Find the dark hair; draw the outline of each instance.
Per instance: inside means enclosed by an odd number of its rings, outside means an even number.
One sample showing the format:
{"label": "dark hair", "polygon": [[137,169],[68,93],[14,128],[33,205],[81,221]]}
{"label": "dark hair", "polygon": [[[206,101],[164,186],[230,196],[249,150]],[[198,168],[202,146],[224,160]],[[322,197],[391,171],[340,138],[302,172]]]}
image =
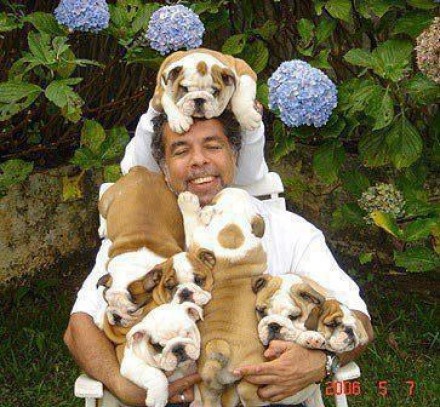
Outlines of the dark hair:
{"label": "dark hair", "polygon": [[[223,130],[229,141],[231,147],[238,158],[242,143],[242,139],[240,126],[233,113],[226,109],[220,116],[215,118],[222,124]],[[151,150],[154,158],[161,167],[165,158],[165,146],[163,134],[165,125],[167,122],[167,117],[165,113],[162,113],[152,119],[153,127],[153,135],[151,143]],[[195,121],[204,119],[194,118]]]}

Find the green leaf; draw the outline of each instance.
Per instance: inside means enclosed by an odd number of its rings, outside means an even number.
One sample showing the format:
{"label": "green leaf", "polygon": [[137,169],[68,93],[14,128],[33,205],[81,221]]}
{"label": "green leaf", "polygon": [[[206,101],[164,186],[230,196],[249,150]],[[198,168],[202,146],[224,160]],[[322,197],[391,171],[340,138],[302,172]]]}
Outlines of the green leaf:
{"label": "green leaf", "polygon": [[338,180],[338,173],[341,166],[345,159],[345,151],[341,142],[337,140],[335,140],[325,144],[318,149],[315,154],[313,160],[313,167],[315,172],[322,181],[327,184],[330,184]]}
{"label": "green leaf", "polygon": [[262,72],[267,65],[269,56],[269,51],[265,44],[261,41],[257,40],[250,44],[247,44],[244,49],[242,55],[243,59],[249,64],[256,74]]}
{"label": "green leaf", "polygon": [[324,138],[335,138],[339,136],[342,132],[344,129],[346,125],[345,121],[343,117],[340,117],[336,114],[334,112],[325,126],[319,129],[319,134]]}
{"label": "green leaf", "polygon": [[374,125],[373,130],[379,130],[391,124],[394,118],[394,103],[387,88],[384,93],[382,88],[380,92],[376,92],[368,102],[365,111],[365,115],[372,117],[375,121]]}
{"label": "green leaf", "polygon": [[425,105],[440,102],[440,85],[429,79],[424,75],[418,72],[414,77],[402,83],[402,90],[408,94],[413,101],[420,105]]}
{"label": "green leaf", "polygon": [[82,78],[68,78],[66,79],[52,81],[45,90],[45,94],[48,99],[61,109],[62,115],[74,123],[79,120],[81,115],[81,107],[84,103],[80,96],[69,87],[81,82]]}
{"label": "green leaf", "polygon": [[87,170],[94,167],[98,168],[102,168],[102,161],[100,157],[99,157],[86,147],[81,147],[75,151],[74,156],[70,161],[71,163],[80,167],[84,170]]}
{"label": "green leaf", "polygon": [[388,79],[394,82],[401,80],[408,69],[411,61],[411,56],[413,49],[413,44],[409,41],[398,39],[391,39],[378,46],[372,53],[372,66],[375,72],[380,76],[386,79]]}
{"label": "green leaf", "polygon": [[307,44],[311,41],[314,35],[313,31],[315,27],[312,21],[304,18],[303,18],[298,21],[297,26],[298,31],[301,37],[303,42]]}
{"label": "green leaf", "polygon": [[325,48],[321,50],[317,56],[313,59],[308,62],[314,67],[321,69],[330,69],[332,68],[328,61],[328,57],[330,53],[330,49]]}
{"label": "green leaf", "polygon": [[126,146],[130,140],[128,133],[125,127],[121,126],[117,126],[110,129],[107,133],[106,138],[101,147],[101,156],[103,161],[118,159],[123,155]]}
{"label": "green leaf", "polygon": [[59,25],[53,14],[49,13],[41,12],[34,12],[24,17],[22,21],[31,23],[39,32],[52,35],[59,36],[68,35],[68,30]]}
{"label": "green leaf", "polygon": [[355,203],[349,203],[341,206],[333,212],[331,226],[335,229],[340,229],[345,227],[360,226],[364,226],[365,224],[364,218],[365,212]]}
{"label": "green leaf", "polygon": [[5,12],[1,12],[0,15],[0,33],[3,32],[8,32],[18,28],[22,28],[22,24],[20,22],[16,21],[15,17],[11,15],[9,15]]}
{"label": "green leaf", "polygon": [[351,22],[351,0],[330,0],[326,3],[325,7],[331,16],[347,22]]}
{"label": "green leaf", "polygon": [[262,82],[258,84],[256,97],[259,102],[263,104],[266,108],[268,108],[269,94],[269,88],[266,82]]}
{"label": "green leaf", "polygon": [[120,178],[122,174],[121,173],[119,164],[114,164],[116,165],[109,165],[104,167],[104,181],[106,182],[110,182],[114,183],[115,182]]}
{"label": "green leaf", "polygon": [[440,218],[428,218],[426,219],[418,219],[412,222],[405,227],[404,232],[404,240],[407,242],[411,242],[426,238],[431,234],[434,227],[440,224]]}
{"label": "green leaf", "polygon": [[295,150],[295,141],[293,137],[289,137],[286,133],[285,127],[281,121],[277,119],[273,124],[273,134],[275,143],[273,152],[274,154],[274,161],[279,162],[283,157],[287,155],[291,152]]}
{"label": "green leaf", "polygon": [[271,40],[272,38],[278,30],[278,26],[274,21],[270,20],[268,20],[263,26],[255,30],[257,34],[261,35],[261,37],[267,41]]}
{"label": "green leaf", "polygon": [[247,35],[245,34],[238,34],[230,37],[226,40],[222,47],[222,52],[229,55],[236,55],[242,52],[246,44],[247,39]]}
{"label": "green leaf", "polygon": [[9,187],[13,185],[18,184],[26,180],[32,172],[34,167],[32,162],[28,162],[18,159],[12,159],[0,164],[0,194],[4,195]]}
{"label": "green leaf", "polygon": [[434,0],[407,0],[407,3],[412,6],[416,8],[428,10],[434,9],[434,8],[438,6],[435,4]]}
{"label": "green leaf", "polygon": [[0,83],[0,121],[7,120],[17,113],[25,109],[33,103],[43,90],[39,86],[25,82],[19,82],[7,81],[9,82]]}
{"label": "green leaf", "polygon": [[357,66],[365,67],[370,68],[372,64],[372,59],[371,54],[370,52],[363,49],[357,48],[349,50],[344,56],[344,59],[351,64]]}
{"label": "green leaf", "polygon": [[83,177],[83,173],[79,173],[81,174],[71,177],[65,176],[62,178],[63,188],[62,193],[63,201],[71,201],[81,199],[83,196],[83,190],[81,186],[81,182]]}
{"label": "green leaf", "polygon": [[357,170],[353,170],[342,173],[340,177],[343,183],[343,188],[357,198],[360,198],[363,192],[371,186],[369,179],[363,174]]}
{"label": "green leaf", "polygon": [[407,216],[426,216],[435,215],[440,216],[440,204],[433,204],[420,200],[414,199],[412,200],[407,200],[405,206],[405,212]]}
{"label": "green leaf", "polygon": [[337,23],[335,20],[331,20],[326,18],[323,18],[319,23],[316,29],[316,45],[319,45],[328,39],[336,28]]}
{"label": "green leaf", "polygon": [[433,251],[425,247],[415,247],[407,250],[403,252],[394,252],[394,258],[395,262],[398,267],[402,267],[411,272],[418,272],[434,270],[440,267],[440,256]]}
{"label": "green leaf", "polygon": [[374,15],[380,17],[381,17],[393,6],[398,4],[400,0],[361,0],[357,8],[364,18],[370,18]]}
{"label": "green leaf", "polygon": [[433,14],[428,12],[414,11],[409,11],[402,17],[397,21],[394,27],[393,32],[394,35],[404,33],[402,34],[407,34],[414,38],[420,35],[421,32],[430,25],[433,19]]}
{"label": "green leaf", "polygon": [[45,65],[45,66],[57,63],[55,53],[51,50],[50,43],[50,35],[43,33],[38,34],[31,31],[28,35],[28,42],[29,48],[32,54],[39,63]]}
{"label": "green leaf", "polygon": [[363,265],[371,262],[373,257],[373,253],[371,252],[369,252],[367,253],[364,252],[360,254],[359,257],[360,264],[362,264]]}
{"label": "green leaf", "polygon": [[83,125],[81,132],[81,146],[84,146],[91,150],[95,154],[99,154],[101,146],[106,137],[104,128],[101,125],[101,124],[93,120],[86,120]]}
{"label": "green leaf", "polygon": [[395,123],[386,137],[386,143],[388,144],[390,153],[390,158],[395,167],[399,169],[410,166],[413,163],[420,157],[423,147],[423,141],[417,129],[410,123],[406,117],[402,115]]}
{"label": "green leaf", "polygon": [[379,211],[374,211],[370,214],[372,219],[377,226],[383,229],[388,233],[394,236],[394,237],[399,238],[402,236],[402,232],[399,228],[396,221],[395,217],[393,215]]}
{"label": "green leaf", "polygon": [[389,155],[389,147],[386,141],[386,134],[382,131],[377,132],[373,132],[369,134],[365,134],[359,142],[358,147],[360,153],[360,157],[366,167],[377,167],[382,166],[388,164],[390,160]]}

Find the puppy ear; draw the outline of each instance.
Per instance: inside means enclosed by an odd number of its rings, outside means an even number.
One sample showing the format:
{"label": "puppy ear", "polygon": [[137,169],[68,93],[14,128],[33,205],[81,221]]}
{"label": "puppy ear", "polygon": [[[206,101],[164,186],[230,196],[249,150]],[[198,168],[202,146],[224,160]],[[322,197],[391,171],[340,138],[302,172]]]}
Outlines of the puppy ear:
{"label": "puppy ear", "polygon": [[163,272],[162,266],[161,265],[157,265],[147,273],[142,282],[144,288],[146,292],[149,292],[153,290],[159,283],[161,279]]}
{"label": "puppy ear", "polygon": [[259,238],[263,237],[265,229],[265,223],[263,217],[259,215],[255,215],[257,216],[254,216],[251,222],[252,233],[257,237]]}
{"label": "puppy ear", "polygon": [[253,277],[251,281],[252,291],[256,294],[264,288],[269,282],[272,277],[273,276],[267,275],[263,275],[261,276]]}
{"label": "puppy ear", "polygon": [[223,68],[223,69],[221,73],[222,79],[225,85],[228,86],[235,85],[236,83],[235,76],[232,70],[228,68]]}
{"label": "puppy ear", "polygon": [[316,331],[318,327],[319,318],[323,309],[319,306],[315,306],[311,311],[304,325],[307,330],[309,330]]}
{"label": "puppy ear", "polygon": [[205,265],[210,269],[212,270],[214,267],[216,263],[216,258],[214,252],[211,251],[203,248],[198,251],[197,256],[202,262]]}
{"label": "puppy ear", "polygon": [[165,83],[168,83],[168,81],[174,82],[177,78],[181,72],[183,68],[182,66],[178,66],[174,68],[167,74],[165,81]]}
{"label": "puppy ear", "polygon": [[291,295],[298,296],[302,299],[308,302],[318,305],[322,305],[326,298],[308,284],[304,283],[299,285],[293,285],[291,288]]}
{"label": "puppy ear", "polygon": [[189,302],[183,302],[182,305],[190,318],[194,320],[194,321],[203,320],[203,312],[201,307],[193,303]]}
{"label": "puppy ear", "polygon": [[110,274],[108,273],[104,275],[97,281],[96,288],[100,287],[98,286],[103,286],[107,288],[110,288],[112,284],[112,278]]}

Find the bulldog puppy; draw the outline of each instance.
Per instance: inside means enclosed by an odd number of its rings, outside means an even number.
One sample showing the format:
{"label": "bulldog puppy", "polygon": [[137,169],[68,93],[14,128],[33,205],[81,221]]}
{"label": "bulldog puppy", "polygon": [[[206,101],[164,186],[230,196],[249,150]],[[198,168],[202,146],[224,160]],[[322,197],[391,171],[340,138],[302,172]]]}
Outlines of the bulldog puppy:
{"label": "bulldog puppy", "polygon": [[194,372],[196,368],[196,362],[200,353],[200,335],[195,322],[203,317],[202,309],[193,303],[185,302],[181,304],[164,304],[154,309],[146,315],[142,321],[136,325],[128,332],[124,355],[121,364],[121,374],[134,383],[147,391],[146,405],[150,407],[164,407],[168,400],[168,383]]}
{"label": "bulldog puppy", "polygon": [[187,131],[193,122],[192,117],[203,117],[208,119],[219,116],[225,109],[229,105],[237,120],[244,130],[252,130],[258,128],[261,122],[261,116],[255,108],[257,76],[245,61],[213,50],[199,48],[192,50],[175,52],[165,59],[158,72],[153,100],[153,107],[158,111],[165,111],[170,127],[174,132],[181,133]]}
{"label": "bulldog puppy", "polygon": [[198,363],[198,369],[203,380],[199,386],[203,406],[236,406],[240,402],[246,406],[257,406],[267,404],[258,398],[257,391],[258,387],[231,374],[236,367],[246,364],[256,364],[264,361],[263,354],[264,349],[258,338],[257,323],[255,312],[255,296],[251,286],[252,277],[261,276],[267,267],[266,255],[261,241],[264,231],[264,220],[256,211],[247,192],[233,188],[226,188],[215,197],[211,205],[201,209],[197,196],[187,192],[180,194],[178,200],[183,216],[186,236],[191,248],[203,246],[212,251],[216,259],[213,274],[212,300],[204,307],[204,319],[199,325],[202,339],[201,354]]}
{"label": "bulldog puppy", "polygon": [[307,348],[320,349],[325,345],[325,338],[319,333],[306,327],[306,322],[314,309],[320,309],[325,300],[325,290],[312,281],[293,274],[278,276],[266,275],[253,279],[252,287],[257,296],[256,303],[256,309],[259,321],[258,328],[259,336],[262,343],[267,347],[271,340],[275,339],[295,342]]}
{"label": "bulldog puppy", "polygon": [[112,242],[109,252],[110,259],[107,264],[107,271],[112,276],[111,284],[105,294],[105,298],[109,306],[109,314],[115,317],[109,321],[126,327],[137,318],[138,307],[132,301],[127,287],[132,283],[143,278],[154,266],[183,251],[185,242],[182,218],[174,195],[167,186],[162,174],[149,172],[145,167],[138,166],[132,168],[129,173],[120,179],[105,192],[99,202],[100,215],[106,220],[105,234]]}
{"label": "bulldog puppy", "polygon": [[315,330],[325,339],[324,346],[326,350],[336,353],[342,353],[350,351],[360,345],[365,345],[368,341],[368,336],[362,323],[352,311],[347,307],[334,299],[327,299],[322,306],[313,310],[309,316],[305,324],[308,329]]}

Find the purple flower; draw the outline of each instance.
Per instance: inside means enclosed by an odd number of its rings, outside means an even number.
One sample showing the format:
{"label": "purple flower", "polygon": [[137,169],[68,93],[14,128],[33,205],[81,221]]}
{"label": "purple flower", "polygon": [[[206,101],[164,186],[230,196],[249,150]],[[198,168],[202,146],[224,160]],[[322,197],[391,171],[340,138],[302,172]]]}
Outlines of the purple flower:
{"label": "purple flower", "polygon": [[62,0],[54,12],[55,17],[59,23],[66,26],[71,30],[75,31],[94,32],[98,32],[108,27],[110,18],[108,6],[104,0]]}
{"label": "purple flower", "polygon": [[164,55],[182,48],[191,49],[199,47],[202,43],[202,40],[205,30],[204,26],[197,14],[183,5],[175,5],[173,6],[165,6],[154,12],[151,17],[145,37],[149,42],[151,47]]}
{"label": "purple flower", "polygon": [[337,104],[337,90],[335,84],[328,78],[326,74],[303,61],[299,60],[291,60],[293,61],[283,62],[268,80],[269,90],[269,107],[280,111],[281,120],[289,127],[297,127],[303,125],[312,125],[316,127],[321,127],[326,124],[333,111]]}

